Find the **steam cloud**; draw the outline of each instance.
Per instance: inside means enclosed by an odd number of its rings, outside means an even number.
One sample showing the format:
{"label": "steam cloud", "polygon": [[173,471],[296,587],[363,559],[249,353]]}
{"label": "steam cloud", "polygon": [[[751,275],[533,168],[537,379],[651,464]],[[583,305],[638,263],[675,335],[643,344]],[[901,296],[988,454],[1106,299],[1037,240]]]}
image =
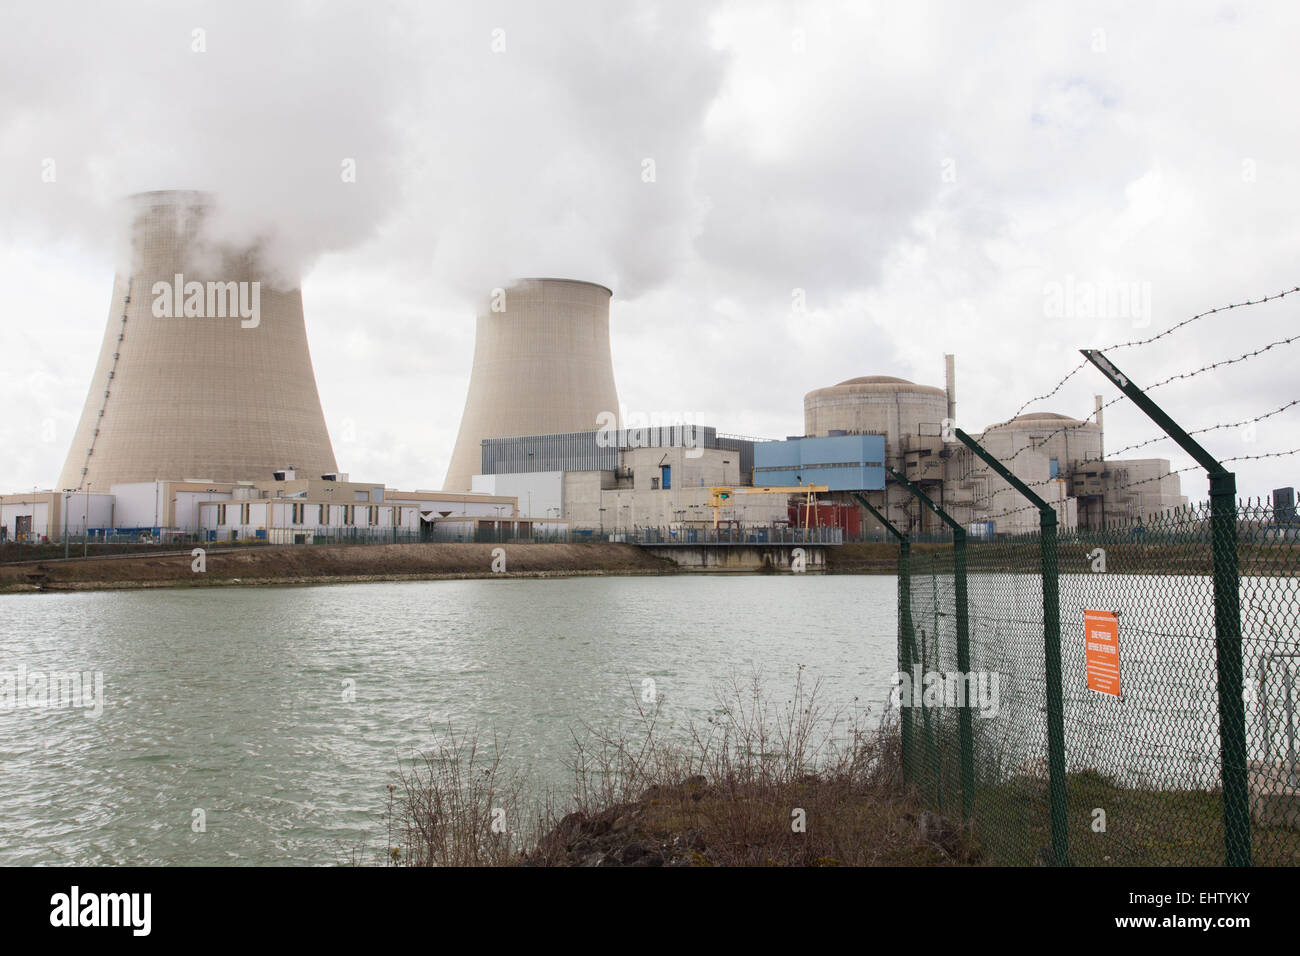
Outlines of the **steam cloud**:
{"label": "steam cloud", "polygon": [[[215,241],[260,245],[274,273],[293,283],[324,253],[356,247],[385,225],[405,236],[411,259],[470,297],[517,275],[558,274],[602,279],[635,294],[661,280],[684,253],[703,208],[690,194],[692,146],[721,81],[721,59],[707,47],[707,6],[685,3],[654,16],[591,1],[554,10],[529,5],[293,4],[154,2],[123,9],[64,2],[9,14],[0,87],[30,94],[0,104],[0,144],[13,161],[31,172],[6,190],[9,230],[79,237],[96,246],[121,241],[128,194],[159,189],[200,189],[217,201],[206,230]],[[52,188],[32,189],[32,181],[51,162],[56,180]],[[589,83],[600,81],[606,109],[592,110]],[[655,182],[641,183],[645,159],[655,163]],[[51,29],[56,29],[61,58],[50,59]]]}

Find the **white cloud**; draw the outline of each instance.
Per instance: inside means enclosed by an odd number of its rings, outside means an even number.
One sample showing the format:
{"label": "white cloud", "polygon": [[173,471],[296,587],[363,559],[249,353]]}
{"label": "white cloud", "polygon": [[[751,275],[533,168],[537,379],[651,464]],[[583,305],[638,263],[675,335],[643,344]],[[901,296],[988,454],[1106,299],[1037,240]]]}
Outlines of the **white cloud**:
{"label": "white cloud", "polygon": [[[273,229],[288,270],[300,267],[317,376],[341,467],[360,478],[431,488],[444,474],[465,397],[477,300],[515,275],[567,275],[613,285],[613,345],[621,398],[631,409],[705,411],[720,430],[777,437],[801,431],[803,393],[855,375],[878,373],[942,383],[942,352],[957,352],[961,423],[974,429],[1006,417],[1077,364],[1077,349],[1146,335],[1200,310],[1297,285],[1300,129],[1284,120],[1299,11],[1282,4],[1050,4],[667,3],[646,8],[587,2],[559,5],[493,4],[435,10],[421,5],[148,5],[125,11],[48,3],[11,14],[0,42],[0,270],[7,277],[0,488],[49,484],[61,466],[101,338],[117,240],[114,201],[135,189],[192,186],[219,190],[232,210],[231,231]],[[1295,305],[1289,301],[1209,318],[1150,348],[1115,354],[1136,381],[1148,382],[1265,344],[1295,326]],[[1156,393],[1189,428],[1256,415],[1295,397],[1293,347]],[[1045,310],[1045,288],[1067,282],[1149,287],[1151,326],[1136,330],[1128,317],[1055,318]],[[1109,386],[1088,368],[1039,409],[1084,416]],[[1255,495],[1297,480],[1294,458],[1240,467],[1242,489]],[[1155,428],[1120,404],[1106,415],[1109,448],[1146,438]],[[1260,426],[1254,452],[1298,445],[1295,411]],[[1222,456],[1244,453],[1238,438],[1212,432],[1206,443]],[[338,181],[343,158],[357,159],[357,183]],[[206,28],[207,53],[190,52],[191,29]],[[57,184],[40,182],[43,159],[57,160]],[[807,314],[791,312],[794,288],[805,290]],[[655,160],[655,182],[642,181],[645,159]],[[504,30],[505,52],[492,52],[495,29]]]}

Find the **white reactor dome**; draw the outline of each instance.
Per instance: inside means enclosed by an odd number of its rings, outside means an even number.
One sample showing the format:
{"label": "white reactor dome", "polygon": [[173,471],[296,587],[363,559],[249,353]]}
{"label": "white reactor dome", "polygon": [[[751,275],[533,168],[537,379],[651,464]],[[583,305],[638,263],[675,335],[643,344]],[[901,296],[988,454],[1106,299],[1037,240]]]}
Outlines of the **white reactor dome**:
{"label": "white reactor dome", "polygon": [[1102,456],[1103,434],[1101,425],[1092,421],[1082,421],[1062,414],[1049,412],[1036,412],[1023,414],[1009,421],[988,427],[981,437],[981,442],[992,453],[1005,459],[1026,449],[1032,449],[1065,465],[1069,463],[1098,461]]}
{"label": "white reactor dome", "polygon": [[804,397],[805,435],[822,436],[840,432],[848,434],[882,434],[886,436],[886,453],[891,463],[898,460],[901,436],[937,435],[947,414],[947,393],[941,388],[918,384],[894,376],[874,375],[853,378],[835,385],[811,391]]}

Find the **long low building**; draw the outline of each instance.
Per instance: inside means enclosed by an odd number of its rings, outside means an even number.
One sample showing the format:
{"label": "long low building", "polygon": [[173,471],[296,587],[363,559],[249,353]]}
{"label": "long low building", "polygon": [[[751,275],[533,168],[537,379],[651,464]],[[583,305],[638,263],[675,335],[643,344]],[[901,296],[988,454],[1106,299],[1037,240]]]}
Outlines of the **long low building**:
{"label": "long low building", "polygon": [[81,536],[89,528],[111,527],[114,521],[115,497],[111,494],[32,489],[32,491],[0,495],[0,541],[38,541],[62,538],[65,534]]}
{"label": "long low building", "polygon": [[520,512],[515,495],[391,489],[380,483],[352,482],[342,473],[307,479],[286,468],[267,479],[227,482],[193,478],[116,484],[106,493],[39,491],[0,496],[0,540],[42,541],[71,536],[117,534],[159,539],[176,536],[226,542],[248,538],[278,543],[310,543],[318,539],[430,540],[472,536],[485,526],[526,536],[560,533],[567,525],[557,516],[536,518]]}

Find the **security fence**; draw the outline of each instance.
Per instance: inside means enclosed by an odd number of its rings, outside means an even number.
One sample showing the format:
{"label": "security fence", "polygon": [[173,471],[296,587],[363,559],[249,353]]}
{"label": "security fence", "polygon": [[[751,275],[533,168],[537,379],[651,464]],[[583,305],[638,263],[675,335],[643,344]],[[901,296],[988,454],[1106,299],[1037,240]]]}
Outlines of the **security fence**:
{"label": "security fence", "polygon": [[302,526],[256,530],[249,533],[185,532],[169,529],[151,529],[144,533],[73,535],[40,544],[0,543],[0,564],[71,558],[158,554],[196,545],[208,548],[254,548],[274,546],[363,545],[442,543],[545,544],[618,543],[638,545],[837,545],[843,542],[842,530],[836,527],[796,528],[782,525],[736,528],[634,526],[626,529],[557,528],[548,523],[517,523],[512,520],[467,527],[463,522],[436,523],[416,529],[364,525],[320,527]]}
{"label": "security fence", "polygon": [[512,528],[505,521],[500,528],[487,525],[467,529],[462,526],[426,527],[419,530],[381,526],[277,528],[239,535],[221,534],[212,531],[186,532],[170,529],[154,529],[148,533],[71,535],[41,542],[0,542],[0,564],[70,559],[156,555],[196,546],[225,549],[294,546],[415,544],[426,543],[573,543],[612,540],[610,533],[566,529],[556,530],[540,525],[522,529]]}
{"label": "security fence", "polygon": [[738,545],[839,545],[843,543],[842,529],[835,527],[796,527],[774,525],[760,526],[711,528],[683,527],[658,528],[638,526],[629,531],[610,532],[608,536],[611,541],[632,543],[642,545]]}
{"label": "security fence", "polygon": [[[1143,389],[1106,352],[1155,346],[1196,322],[1300,293],[1299,288],[1202,312],[1142,339],[1081,351],[1083,359],[1052,387],[1026,401],[1007,421],[1016,421],[1032,403],[1054,397],[1089,364],[1122,393],[1077,420],[1048,414],[1055,428],[997,456],[958,427],[952,436],[1025,504],[995,512],[986,493],[977,503],[981,523],[993,525],[1022,511],[1038,512],[1038,532],[976,539],[896,470],[893,479],[948,524],[953,546],[913,556],[906,534],[890,524],[861,494],[857,498],[900,543],[898,664],[904,775],[927,806],[968,826],[993,862],[1017,864],[1295,865],[1300,862],[1300,684],[1300,598],[1297,518],[1286,488],[1268,505],[1237,500],[1236,476],[1228,464],[1300,455],[1300,447],[1265,449],[1253,444],[1257,425],[1300,406],[1298,398],[1237,421],[1210,422],[1186,431],[1149,393],[1270,354],[1300,340],[1296,333],[1166,376]],[[1017,458],[1122,402],[1144,415],[1160,433],[1120,448],[1114,455],[1169,441],[1194,463],[1169,474],[1202,469],[1209,485],[1209,502],[1170,510],[1143,510],[1144,521],[1097,523],[1091,513],[1078,530],[1058,527],[1071,514],[1040,496],[1059,476],[1029,478],[1013,471]],[[1220,458],[1194,437],[1236,429],[1252,449]],[[1087,492],[1126,500],[1129,489],[1164,477],[1157,475]]]}
{"label": "security fence", "polygon": [[[966,543],[964,574],[957,548],[901,558],[899,668],[908,674],[904,750],[906,776],[929,807],[953,819],[967,819],[992,861],[1007,864],[1068,863],[1088,865],[1225,864],[1233,844],[1247,847],[1255,864],[1300,864],[1300,768],[1296,758],[1300,711],[1300,549],[1294,528],[1275,526],[1271,507],[1242,502],[1237,513],[1241,664],[1221,673],[1216,636],[1213,523],[1209,504],[1173,511],[1141,523],[1058,535],[1047,562],[1039,533]],[[1246,705],[1244,753],[1221,735],[1220,696],[1234,696]],[[964,578],[969,662],[961,661],[959,590]],[[1233,813],[1223,798],[1235,785],[1247,794],[1247,813]],[[1058,595],[1058,650],[1053,654],[1050,599],[1053,588]],[[964,715],[973,727],[968,741],[960,732]]]}

